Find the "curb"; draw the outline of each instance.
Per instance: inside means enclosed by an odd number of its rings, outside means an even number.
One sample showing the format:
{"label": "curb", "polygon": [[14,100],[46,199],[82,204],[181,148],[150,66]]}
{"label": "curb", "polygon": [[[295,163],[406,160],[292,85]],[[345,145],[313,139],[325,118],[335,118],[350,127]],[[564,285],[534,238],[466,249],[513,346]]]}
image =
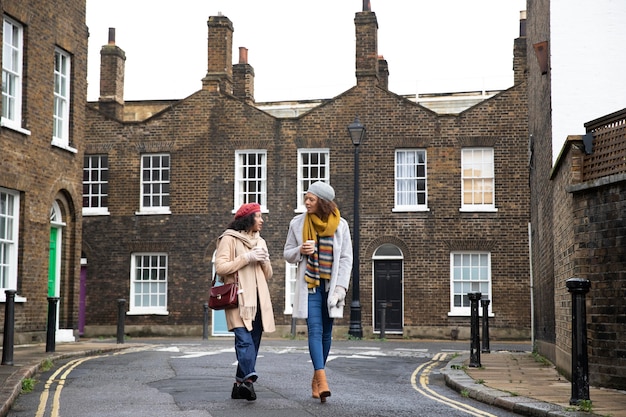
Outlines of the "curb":
{"label": "curb", "polygon": [[514,395],[508,392],[498,390],[478,383],[465,372],[466,365],[469,360],[469,354],[464,354],[456,357],[449,361],[447,365],[440,371],[444,376],[446,385],[463,395],[481,402],[501,408],[508,411],[527,416],[536,417],[587,417],[595,415],[586,412],[578,411],[570,411],[564,410],[562,406],[541,401],[536,399]]}

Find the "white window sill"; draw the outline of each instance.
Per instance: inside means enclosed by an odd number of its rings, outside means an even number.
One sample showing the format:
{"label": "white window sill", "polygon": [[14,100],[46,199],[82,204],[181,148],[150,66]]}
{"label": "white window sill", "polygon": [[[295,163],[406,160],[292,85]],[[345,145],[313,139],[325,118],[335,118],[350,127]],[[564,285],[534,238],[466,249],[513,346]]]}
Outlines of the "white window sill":
{"label": "white window sill", "polygon": [[[25,297],[20,296],[16,294],[15,297],[15,302],[19,303],[23,303],[27,301],[27,298]],[[6,294],[3,289],[2,291],[0,295],[0,303],[6,303]]]}
{"label": "white window sill", "polygon": [[1,118],[0,122],[0,126],[3,127],[10,129],[22,134],[30,136],[31,132],[30,131],[19,126],[10,120],[5,118]]}
{"label": "white window sill", "polygon": [[169,315],[169,313],[167,310],[155,309],[132,309],[128,311],[127,310],[126,315]]}
{"label": "white window sill", "polygon": [[425,206],[400,206],[392,208],[392,212],[428,212],[430,211],[429,207]]}
{"label": "white window sill", "polygon": [[[468,308],[468,313],[457,311],[448,312],[448,317],[471,317],[471,310],[470,312]],[[488,315],[489,318],[495,317],[495,314],[489,310]],[[481,308],[479,304],[479,317],[483,318],[482,317],[482,306]]]}
{"label": "white window sill", "polygon": [[172,214],[168,207],[167,209],[155,210],[144,210],[135,212],[135,215],[168,215]]}
{"label": "white window sill", "polygon": [[54,138],[51,144],[53,146],[67,151],[72,153],[76,153],[78,152],[76,148],[70,147],[70,146],[55,139]]}
{"label": "white window sill", "polygon": [[465,206],[467,207],[462,207],[458,210],[461,212],[488,212],[486,213],[493,212],[498,212],[498,208],[494,207],[477,207]]}
{"label": "white window sill", "polygon": [[110,215],[110,213],[107,208],[98,208],[100,209],[86,208],[88,209],[83,208],[82,213],[83,216],[106,216]]}

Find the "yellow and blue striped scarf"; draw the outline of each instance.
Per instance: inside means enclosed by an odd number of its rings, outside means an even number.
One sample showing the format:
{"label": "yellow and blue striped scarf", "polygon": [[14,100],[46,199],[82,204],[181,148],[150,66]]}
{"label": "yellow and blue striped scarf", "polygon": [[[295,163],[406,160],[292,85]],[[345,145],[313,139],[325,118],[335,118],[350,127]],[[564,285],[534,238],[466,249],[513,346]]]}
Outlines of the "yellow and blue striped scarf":
{"label": "yellow and blue striped scarf", "polygon": [[315,288],[320,286],[321,279],[330,280],[333,260],[333,244],[334,234],[339,224],[340,218],[339,210],[335,210],[329,217],[327,221],[324,221],[314,214],[307,214],[305,218],[303,230],[303,241],[310,240],[316,240],[315,252],[307,257],[307,263],[305,273],[305,278],[308,288]]}

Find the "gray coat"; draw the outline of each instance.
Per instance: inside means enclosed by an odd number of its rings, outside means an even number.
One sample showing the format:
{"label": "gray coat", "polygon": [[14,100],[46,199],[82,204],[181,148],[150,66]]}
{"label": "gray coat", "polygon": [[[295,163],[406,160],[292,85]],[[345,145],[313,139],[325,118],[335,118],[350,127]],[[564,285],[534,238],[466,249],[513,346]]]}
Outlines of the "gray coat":
{"label": "gray coat", "polygon": [[[283,254],[286,262],[297,264],[297,276],[296,280],[293,310],[293,318],[308,318],[308,289],[304,277],[306,266],[307,256],[300,253],[300,249],[303,242],[302,235],[306,212],[295,217],[291,220]],[[341,218],[333,240],[333,260],[330,284],[328,289],[329,295],[333,293],[336,286],[349,287],[353,258],[353,251],[349,227],[347,221]],[[343,318],[343,306],[341,307],[328,307],[330,318]]]}

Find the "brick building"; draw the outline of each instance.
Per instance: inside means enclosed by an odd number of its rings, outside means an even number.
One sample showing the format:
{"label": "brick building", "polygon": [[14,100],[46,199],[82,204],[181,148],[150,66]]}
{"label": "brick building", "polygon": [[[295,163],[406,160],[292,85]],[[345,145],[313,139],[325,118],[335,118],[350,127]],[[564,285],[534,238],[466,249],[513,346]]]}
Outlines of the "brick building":
{"label": "brick building", "polygon": [[60,2],[45,0],[3,0],[0,4],[3,19],[2,38],[2,115],[0,131],[0,300],[3,304],[0,315],[4,319],[7,291],[15,290],[15,343],[29,343],[46,339],[49,297],[58,297],[57,331],[56,340],[73,340],[79,314],[79,284],[81,237],[81,211],[84,120],[87,91],[86,73],[88,32],[85,22],[86,0],[71,0]]}
{"label": "brick building", "polygon": [[[624,14],[623,8],[609,3],[598,4],[595,13],[590,15],[583,2],[553,6],[549,0],[528,1],[528,74],[531,199],[533,301],[533,337],[537,351],[551,360],[564,375],[570,377],[572,373],[572,297],[565,282],[572,277],[589,280],[591,287],[586,296],[587,351],[589,362],[589,383],[593,385],[626,390],[625,330],[626,316],[624,291],[626,263],[624,213],[626,209],[626,166],[623,159],[626,154],[626,110],[621,110],[589,121],[574,117],[557,119],[556,115],[568,112],[557,103],[568,103],[579,108],[577,115],[595,112],[609,103],[624,102],[623,71],[614,72],[616,68],[625,68],[626,60],[613,61],[607,52],[623,42],[622,25],[612,27],[610,21]],[[611,62],[610,70],[601,61],[585,64],[580,68],[564,64],[579,60],[581,47],[576,36],[568,38],[570,46],[552,42],[553,36],[563,40],[563,33],[552,33],[569,27],[570,33],[578,33],[579,25],[568,24],[583,20],[585,27],[600,25],[607,28],[603,33],[580,33],[581,37],[596,46],[596,56],[608,58]],[[573,132],[586,131],[584,135],[568,135],[559,155],[553,161],[552,142],[566,139],[556,136],[564,127]],[[589,70],[614,88],[609,92],[598,91],[600,86],[586,76]],[[555,81],[564,86],[564,80],[576,82],[577,88],[553,89]],[[560,122],[560,130],[553,126]],[[554,24],[567,21],[568,25]]]}
{"label": "brick building", "polygon": [[[530,324],[528,241],[529,203],[527,140],[526,44],[522,21],[520,37],[513,42],[514,86],[457,113],[441,114],[387,90],[389,67],[377,50],[378,23],[374,12],[367,10],[355,14],[356,48],[356,84],[335,98],[320,101],[296,116],[278,116],[254,102],[254,71],[243,48],[237,64],[232,64],[233,24],[225,15],[208,18],[208,63],[201,90],[180,101],[125,102],[123,97],[124,51],[115,45],[114,30],[102,51],[100,100],[87,105],[83,250],[87,266],[85,335],[114,334],[118,299],[127,300],[126,331],[132,334],[201,334],[204,306],[212,273],[212,259],[217,238],[242,202],[258,201],[266,216],[263,234],[268,243],[275,273],[270,285],[279,332],[288,334],[291,326],[291,292],[294,269],[281,258],[290,218],[303,210],[302,197],[310,182],[323,179],[334,186],[341,213],[353,227],[355,149],[346,130],[357,116],[366,129],[366,138],[360,146],[360,296],[363,332],[366,337],[381,331],[380,302],[390,303],[385,315],[385,334],[409,337],[449,337],[459,329],[461,337],[468,337],[470,308],[467,293],[477,291],[491,300],[489,307],[491,334],[494,338],[529,338]],[[345,317],[335,324],[338,333],[346,334],[350,316],[347,308]],[[212,333],[221,334],[218,312],[212,315]]]}

